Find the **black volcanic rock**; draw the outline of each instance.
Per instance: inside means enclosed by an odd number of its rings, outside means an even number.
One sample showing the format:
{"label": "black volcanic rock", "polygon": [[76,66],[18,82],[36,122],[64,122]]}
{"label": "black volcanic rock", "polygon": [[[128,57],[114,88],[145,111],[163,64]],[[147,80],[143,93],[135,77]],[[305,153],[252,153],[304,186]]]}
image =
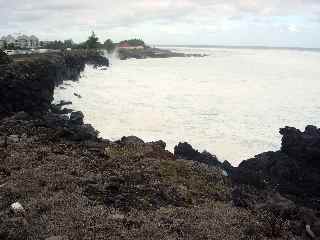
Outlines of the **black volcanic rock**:
{"label": "black volcanic rock", "polygon": [[52,113],[59,114],[68,114],[73,112],[73,110],[68,108],[62,108],[60,105],[56,104],[51,104],[50,109]]}
{"label": "black volcanic rock", "polygon": [[291,127],[285,127],[279,131],[283,135],[281,151],[275,152],[268,152],[260,154],[251,159],[242,162],[238,168],[230,168],[229,172],[234,183],[239,184],[246,184],[254,186],[258,188],[271,188],[283,194],[290,196],[290,199],[299,204],[320,210],[320,149],[320,130],[313,126],[307,126],[304,132]]}
{"label": "black volcanic rock", "polygon": [[49,128],[56,128],[60,127],[62,128],[67,126],[69,118],[66,116],[59,114],[52,113],[48,113],[42,116],[43,122],[39,122],[41,123],[39,124]]}
{"label": "black volcanic rock", "polygon": [[8,64],[12,62],[12,61],[6,53],[1,50],[0,51],[0,65],[4,64]]}
{"label": "black volcanic rock", "polygon": [[280,130],[280,133],[283,135],[281,151],[285,153],[289,156],[298,159],[307,165],[315,167],[320,169],[320,131],[317,127],[313,126],[306,126],[304,133],[299,130],[291,127],[286,127]]}
{"label": "black volcanic rock", "polygon": [[53,99],[54,88],[60,84],[65,80],[77,80],[80,76],[80,72],[84,70],[86,64],[91,64],[95,66],[109,66],[108,60],[99,53],[95,51],[72,51],[68,52],[47,54],[37,54],[29,56],[15,57],[13,62],[9,64],[0,65],[0,118],[11,115],[17,112],[24,111],[28,113],[40,115],[48,112],[51,103]]}
{"label": "black volcanic rock", "polygon": [[78,112],[72,112],[70,116],[70,120],[71,124],[82,125],[83,123],[84,116],[82,112],[80,111],[76,111]]}
{"label": "black volcanic rock", "polygon": [[141,139],[135,136],[125,136],[123,137],[122,137],[120,141],[118,141],[119,144],[124,145],[140,145],[144,144],[144,141]]}
{"label": "black volcanic rock", "polygon": [[216,156],[211,154],[208,152],[204,151],[201,153],[193,148],[189,143],[185,142],[183,143],[179,143],[174,149],[174,154],[177,159],[184,159],[191,160],[207,164],[211,166],[220,166],[221,164],[218,160]]}
{"label": "black volcanic rock", "polygon": [[183,57],[204,57],[207,55],[199,54],[187,54],[183,53],[175,52],[165,49],[153,48],[147,47],[143,49],[119,49],[118,52],[119,58],[122,60],[132,59],[132,58],[136,59],[157,58],[162,58]]}
{"label": "black volcanic rock", "polygon": [[73,95],[79,98],[81,98],[83,97],[79,94],[75,93]]}
{"label": "black volcanic rock", "polygon": [[50,104],[52,105],[56,105],[54,106],[60,107],[68,105],[72,105],[72,102],[70,101],[66,101],[62,100],[57,104]]}
{"label": "black volcanic rock", "polygon": [[75,141],[81,141],[92,140],[96,140],[98,135],[98,131],[97,131],[89,124],[83,124],[79,125],[69,126],[68,130],[70,134],[68,138]]}

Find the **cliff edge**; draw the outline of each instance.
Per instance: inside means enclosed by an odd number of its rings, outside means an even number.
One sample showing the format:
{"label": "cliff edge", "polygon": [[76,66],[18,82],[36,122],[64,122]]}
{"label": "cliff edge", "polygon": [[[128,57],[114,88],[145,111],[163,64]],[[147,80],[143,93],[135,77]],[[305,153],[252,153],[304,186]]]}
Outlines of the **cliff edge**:
{"label": "cliff edge", "polygon": [[22,56],[11,59],[7,56],[2,56],[0,66],[0,118],[21,111],[40,115],[48,110],[53,99],[54,87],[60,84],[64,80],[75,80],[79,78],[80,72],[84,70],[85,64],[109,66],[109,61],[98,52],[94,51],[72,51],[67,52],[46,54],[36,54],[29,56]]}

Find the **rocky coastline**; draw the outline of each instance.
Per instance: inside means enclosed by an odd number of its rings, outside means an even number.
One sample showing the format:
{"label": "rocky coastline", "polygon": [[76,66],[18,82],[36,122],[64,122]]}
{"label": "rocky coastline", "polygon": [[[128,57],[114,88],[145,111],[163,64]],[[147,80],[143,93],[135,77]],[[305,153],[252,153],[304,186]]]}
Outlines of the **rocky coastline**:
{"label": "rocky coastline", "polygon": [[172,154],[165,150],[166,144],[162,141],[147,143],[133,135],[114,142],[98,137],[98,133],[90,124],[84,124],[82,112],[63,112],[63,103],[59,105],[51,105],[54,87],[62,83],[63,79],[78,79],[86,63],[107,66],[108,60],[95,53],[70,52],[43,56],[34,56],[28,59],[7,59],[0,63],[0,233],[0,239],[44,239],[48,240],[79,239],[319,239],[320,233],[320,129],[313,126],[307,126],[304,132],[294,128],[286,127],[280,130],[283,137],[280,151],[263,153],[243,162],[237,167],[233,167],[227,162],[220,163],[214,154],[196,151],[189,143],[179,143]]}
{"label": "rocky coastline", "polygon": [[207,55],[201,54],[189,54],[171,51],[171,50],[156,48],[147,47],[143,49],[118,49],[117,53],[120,59],[120,60],[135,59],[157,58],[163,58],[182,57],[204,57]]}
{"label": "rocky coastline", "polygon": [[27,56],[17,57],[10,59],[3,53],[1,54],[0,69],[0,117],[6,116],[16,112],[23,111],[34,114],[42,114],[48,110],[53,99],[54,86],[61,84],[64,79],[76,80],[80,77],[80,72],[84,70],[85,64],[90,64],[104,66],[108,66],[110,62],[95,51],[73,51],[68,52],[45,54],[36,54]]}

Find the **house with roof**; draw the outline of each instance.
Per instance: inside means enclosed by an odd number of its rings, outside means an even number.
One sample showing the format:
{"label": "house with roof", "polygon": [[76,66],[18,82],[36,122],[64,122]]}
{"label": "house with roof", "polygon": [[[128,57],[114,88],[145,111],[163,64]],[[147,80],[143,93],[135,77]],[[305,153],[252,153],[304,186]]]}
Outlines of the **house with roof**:
{"label": "house with roof", "polygon": [[29,46],[32,48],[36,48],[40,46],[40,42],[38,38],[36,36],[32,35],[31,37],[30,35],[29,42]]}
{"label": "house with roof", "polygon": [[0,48],[2,44],[3,46],[8,45],[13,45],[18,48],[26,49],[37,48],[40,46],[40,42],[38,38],[37,37],[33,35],[29,37],[30,36],[24,35],[19,35],[19,36],[15,38],[11,35],[1,37]]}
{"label": "house with roof", "polygon": [[30,39],[29,37],[25,35],[20,35],[22,36],[18,36],[15,41],[15,46],[21,48],[29,48],[29,43]]}

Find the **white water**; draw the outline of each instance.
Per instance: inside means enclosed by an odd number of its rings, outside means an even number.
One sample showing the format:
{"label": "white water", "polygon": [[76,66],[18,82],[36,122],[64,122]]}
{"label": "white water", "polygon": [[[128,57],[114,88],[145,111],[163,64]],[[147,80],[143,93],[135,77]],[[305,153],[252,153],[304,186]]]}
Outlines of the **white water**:
{"label": "white water", "polygon": [[[79,82],[69,82],[72,86],[64,86],[68,89],[56,89],[55,100],[73,100],[71,108],[83,111],[85,115],[85,120],[99,130],[102,137],[115,140],[127,135],[135,135],[147,141],[163,139],[167,144],[167,148],[172,151],[174,146],[180,141],[187,141],[201,151],[205,149],[215,154],[222,160],[227,159],[234,165],[261,152],[279,149],[281,140],[279,128],[288,125],[303,129],[308,124],[319,125],[320,111],[320,53],[292,50],[229,49],[208,49],[184,48],[179,51],[209,53],[210,57],[200,58],[185,58],[130,60],[124,61],[112,60],[112,66],[106,71],[96,70],[88,66]],[[76,98],[72,93],[79,93],[83,98]]]}

